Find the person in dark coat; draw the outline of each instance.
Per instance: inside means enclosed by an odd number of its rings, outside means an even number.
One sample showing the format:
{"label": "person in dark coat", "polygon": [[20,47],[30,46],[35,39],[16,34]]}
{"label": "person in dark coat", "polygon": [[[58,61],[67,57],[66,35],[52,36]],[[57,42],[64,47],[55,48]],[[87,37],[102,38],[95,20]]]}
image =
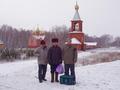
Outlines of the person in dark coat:
{"label": "person in dark coat", "polygon": [[41,47],[37,48],[36,52],[35,50],[35,55],[38,56],[38,75],[39,81],[40,83],[47,80],[45,79],[47,67],[48,62],[47,57],[48,50],[46,44],[44,40],[42,40],[41,43]]}
{"label": "person in dark coat", "polygon": [[[71,45],[71,41],[69,38],[67,41],[67,45],[66,43],[63,49],[63,58],[65,70],[65,75],[69,75],[68,76],[70,75],[74,77],[74,81],[76,82],[75,75],[75,64],[77,61],[77,49],[73,46]],[[69,72],[70,69],[71,75]]]}
{"label": "person in dark coat", "polygon": [[52,41],[52,45],[53,43],[52,47],[49,48],[47,58],[48,56],[48,61],[50,65],[51,73],[51,82],[54,82],[54,75],[55,77],[55,82],[59,82],[58,77],[58,73],[56,71],[57,66],[62,63],[62,51],[60,47],[58,45],[58,39],[57,38],[53,38]]}

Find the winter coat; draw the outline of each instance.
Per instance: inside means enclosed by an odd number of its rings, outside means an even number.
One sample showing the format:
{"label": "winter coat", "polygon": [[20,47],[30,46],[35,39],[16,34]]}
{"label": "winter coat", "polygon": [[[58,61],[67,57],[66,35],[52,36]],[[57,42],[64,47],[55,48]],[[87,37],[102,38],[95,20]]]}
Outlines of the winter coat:
{"label": "winter coat", "polygon": [[49,64],[52,65],[57,64],[61,64],[62,62],[62,51],[60,47],[58,46],[54,46],[50,47],[50,49],[48,51],[48,56],[47,54]]}
{"label": "winter coat", "polygon": [[70,45],[65,45],[63,49],[63,55],[62,53],[63,57],[62,55],[64,63],[65,64],[73,64],[77,62],[77,49],[74,47]]}
{"label": "winter coat", "polygon": [[35,51],[35,54],[38,58],[38,64],[43,64],[44,65],[48,63],[47,56],[48,48],[46,47],[42,48],[44,47],[40,47],[36,49],[38,50]]}

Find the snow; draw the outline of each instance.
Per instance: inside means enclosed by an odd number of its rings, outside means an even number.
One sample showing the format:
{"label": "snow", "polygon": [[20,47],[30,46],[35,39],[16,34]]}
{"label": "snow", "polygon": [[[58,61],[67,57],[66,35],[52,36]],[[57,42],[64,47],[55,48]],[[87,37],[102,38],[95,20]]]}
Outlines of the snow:
{"label": "snow", "polygon": [[0,40],[0,44],[4,44],[3,41]]}
{"label": "snow", "polygon": [[74,38],[71,39],[71,44],[81,44],[81,43],[78,39]]}
{"label": "snow", "polygon": [[16,62],[10,63],[0,64],[0,90],[51,90],[49,89],[54,90],[119,90],[120,86],[120,78],[119,80],[120,74],[120,60],[115,61],[113,62],[98,64],[94,65],[90,65],[86,66],[76,67],[76,72],[77,84],[73,86],[62,85],[58,83],[51,83],[50,80],[50,75],[49,64],[48,66],[47,75],[46,77],[48,81],[41,83],[38,82],[37,75],[37,69],[38,71],[37,64],[37,59],[32,60],[28,61]]}
{"label": "snow", "polygon": [[101,52],[120,52],[120,48],[112,47],[108,47],[110,48],[99,48],[92,50],[89,51],[100,53]]}
{"label": "snow", "polygon": [[100,54],[98,53],[111,52],[120,52],[120,48],[112,47],[108,48],[99,48],[90,50],[82,51],[78,51],[78,58],[82,58],[87,57],[93,55]]}
{"label": "snow", "polygon": [[[11,62],[3,64],[0,64],[0,76],[3,76],[8,75],[12,73],[16,72],[25,68],[29,66],[31,66],[31,62],[25,61],[20,61],[16,62]],[[28,65],[25,65],[26,64]]]}
{"label": "snow", "polygon": [[78,80],[80,80],[81,85],[83,85],[85,86],[81,88],[84,88],[80,90],[119,90],[120,86],[120,81],[119,76],[120,78],[120,71],[119,73],[120,67],[120,62],[119,60],[117,61],[108,63],[104,63],[95,65],[91,65],[79,68],[79,70],[80,70],[78,74],[81,75],[78,77],[82,77]]}
{"label": "snow", "polygon": [[71,31],[73,32],[69,32],[72,33],[84,33],[80,31]]}
{"label": "snow", "polygon": [[97,46],[97,42],[85,42],[86,45],[91,46]]}
{"label": "snow", "polygon": [[41,35],[37,36],[38,35],[34,35],[32,36],[36,39],[42,39],[42,41],[45,37],[45,35]]}
{"label": "snow", "polygon": [[89,57],[87,56],[93,55],[93,53],[89,51],[85,52],[80,51],[78,54],[78,58]]}

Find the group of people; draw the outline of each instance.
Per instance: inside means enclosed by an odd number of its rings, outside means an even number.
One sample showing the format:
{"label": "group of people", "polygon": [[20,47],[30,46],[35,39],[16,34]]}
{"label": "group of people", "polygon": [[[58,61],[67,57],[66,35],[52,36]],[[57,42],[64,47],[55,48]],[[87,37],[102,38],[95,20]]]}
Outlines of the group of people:
{"label": "group of people", "polygon": [[[50,41],[52,41],[52,45],[49,49],[47,46],[45,41],[43,39],[41,42],[41,46],[35,51],[35,55],[37,55],[38,59],[38,78],[40,83],[44,82],[42,81],[47,81],[45,77],[46,76],[47,68],[47,64],[51,65],[50,66],[51,77],[51,81],[52,83],[55,82],[59,82],[58,77],[58,72],[56,72],[56,67],[57,69],[58,65],[62,64],[62,62],[64,63],[64,67],[65,73],[63,74],[68,75],[72,75],[74,77],[74,81],[76,82],[75,75],[75,64],[77,60],[77,51],[75,47],[74,47],[70,44],[71,42],[71,40],[67,40],[67,42],[63,48],[59,48],[61,47],[58,44],[58,40],[59,42],[58,38],[54,38]],[[70,71],[71,73],[68,72]]]}

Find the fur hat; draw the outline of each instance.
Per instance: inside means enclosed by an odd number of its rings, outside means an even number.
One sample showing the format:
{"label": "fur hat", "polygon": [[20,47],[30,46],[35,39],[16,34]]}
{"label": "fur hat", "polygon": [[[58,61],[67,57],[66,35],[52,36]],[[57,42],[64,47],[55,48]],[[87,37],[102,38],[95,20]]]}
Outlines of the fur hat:
{"label": "fur hat", "polygon": [[41,40],[41,45],[42,45],[46,44],[44,40]]}
{"label": "fur hat", "polygon": [[52,42],[58,42],[58,38],[52,38]]}

